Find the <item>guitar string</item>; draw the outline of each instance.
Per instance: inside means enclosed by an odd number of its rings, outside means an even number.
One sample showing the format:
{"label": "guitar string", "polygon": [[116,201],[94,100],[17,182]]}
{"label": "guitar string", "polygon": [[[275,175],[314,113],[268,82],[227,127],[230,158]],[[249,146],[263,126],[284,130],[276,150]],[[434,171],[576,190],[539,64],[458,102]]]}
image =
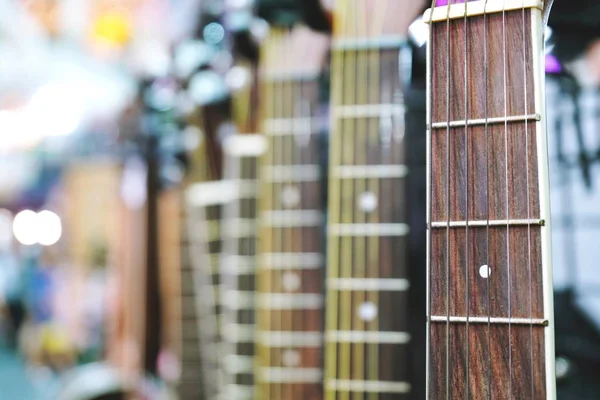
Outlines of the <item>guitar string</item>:
{"label": "guitar string", "polygon": [[[522,115],[527,115],[529,112],[527,77],[527,56],[526,49],[527,45],[525,36],[526,32],[525,15],[526,17],[525,2],[523,0],[522,15],[522,41],[523,63],[524,106],[525,111]],[[527,254],[529,289],[529,317],[533,318],[533,312],[532,277],[531,250],[531,224],[527,223]],[[527,200],[527,220],[529,221],[531,217],[530,201],[529,152],[529,124],[526,120],[525,125],[525,151]],[[531,322],[529,327],[530,339],[530,388],[531,398],[534,398],[534,379],[533,334],[533,323]]]}
{"label": "guitar string", "polygon": [[[356,50],[356,56],[357,70],[354,79],[356,83],[356,104],[367,104],[366,91],[368,83],[368,50]],[[367,118],[353,118],[354,129],[356,137],[354,141],[355,165],[366,165],[364,154],[368,151],[369,137],[366,127]],[[355,236],[354,239],[355,255],[353,260],[354,268],[352,279],[366,279],[366,236]],[[357,179],[353,179],[355,191],[352,200],[352,223],[366,223],[366,213],[361,209],[360,198],[367,190],[367,183],[363,176]],[[353,302],[352,316],[357,331],[364,331],[368,324],[360,312],[360,308],[365,304],[366,290],[352,290]],[[364,363],[365,353],[365,344],[358,341],[354,345],[354,350],[352,356],[354,360],[354,373],[352,379],[363,380],[365,375]],[[364,2],[360,2],[361,10],[360,14],[364,18],[359,18],[359,13],[355,13],[356,35],[361,38],[369,35],[365,17],[369,14]],[[352,398],[358,398],[361,393],[354,393]]]}
{"label": "guitar string", "polygon": [[490,257],[489,253],[490,233],[490,202],[489,153],[488,105],[487,101],[488,95],[488,17],[486,12],[488,0],[485,0],[484,6],[483,23],[484,35],[483,39],[484,57],[484,121],[485,150],[486,172],[486,211],[487,215],[486,222],[486,245],[485,249],[487,272],[486,287],[487,301],[486,305],[487,311],[487,345],[488,349],[487,376],[487,399],[491,400],[491,308],[491,279],[494,279],[490,273]]}
{"label": "guitar string", "polygon": [[[383,67],[382,52],[378,49],[371,49],[370,54],[371,62],[370,71],[367,75],[367,84],[373,89],[371,94],[367,99],[368,103],[380,104],[382,102],[381,89],[381,75],[383,72]],[[380,266],[380,257],[381,237],[374,235],[367,239],[372,248],[368,248],[368,258],[366,260],[368,271],[373,270],[375,277],[380,278],[381,267]],[[376,210],[371,211],[371,223],[380,223],[384,213],[384,206],[388,204],[393,204],[392,201],[383,201],[381,190],[380,178],[373,178],[370,186],[367,179],[367,188],[370,188],[375,195],[377,201]],[[371,26],[375,32],[371,32],[370,36],[374,37],[383,33],[385,28],[384,26],[385,18],[388,14],[388,9],[391,3],[387,0],[382,7],[375,7],[373,22]],[[378,381],[382,380],[379,375],[380,353],[380,343],[374,343],[369,350],[369,354],[374,353],[372,357],[373,361],[369,366],[372,376],[369,380],[374,380]],[[368,297],[371,303],[375,305],[375,309],[379,311],[381,300],[381,291],[374,290],[370,292]],[[374,320],[369,322],[369,331],[373,330],[377,331],[381,331],[381,323],[382,313],[378,311],[378,314]],[[383,162],[382,142],[381,138],[377,142],[379,146],[376,159],[377,162]],[[381,115],[379,121],[379,127],[375,119],[371,123],[376,126],[372,131],[382,133]],[[370,400],[375,400],[379,399],[379,393],[370,392]],[[371,124],[367,124],[367,129],[369,128]],[[366,11],[364,15],[370,15]],[[389,319],[393,315],[388,315]]]}
{"label": "guitar string", "polygon": [[[356,81],[357,59],[356,51],[352,50],[348,54],[348,59],[347,63],[349,72],[344,84],[348,89],[349,93],[344,98],[344,104],[356,104]],[[342,276],[346,278],[352,277],[355,268],[353,261],[355,256],[353,247],[354,237],[349,235],[344,235],[340,240],[342,244],[342,263],[344,272]],[[355,179],[344,180],[342,186],[345,190],[342,199],[342,223],[346,221],[353,222],[354,214],[352,200],[355,195]],[[347,159],[341,165],[353,165],[355,161],[356,145],[356,135],[355,118],[350,121],[344,120],[347,129],[342,130],[341,134],[351,139],[342,141],[347,145],[347,151],[342,152]],[[353,325],[353,297],[351,291],[343,290],[342,310],[347,310],[342,315],[342,331],[351,331]],[[352,375],[351,352],[352,342],[343,342],[340,362],[341,366],[341,372],[340,376],[343,381],[349,381]],[[354,37],[356,30],[356,1],[352,2],[349,1],[345,3],[353,3],[354,7],[349,8],[346,20],[351,28],[346,30],[346,37]],[[343,391],[339,394],[340,400],[348,400],[351,396],[350,391]],[[338,136],[338,140],[346,139]]]}
{"label": "guitar string", "polygon": [[[342,121],[335,115],[335,106],[341,103],[344,96],[342,82],[346,75],[343,52],[333,52],[332,57],[331,75],[332,85],[332,104],[334,108],[330,116],[331,125],[330,142],[330,172],[328,176],[329,205],[328,210],[328,221],[334,224],[338,222],[341,217],[341,206],[342,182],[332,174],[337,163],[341,163],[342,156],[341,147],[338,143],[338,137],[343,127]],[[326,280],[339,278],[340,268],[340,258],[341,248],[340,237],[327,233],[328,242],[326,266]],[[338,330],[340,324],[338,306],[340,302],[341,294],[336,290],[327,290],[326,330]],[[338,375],[338,349],[341,354],[337,341],[326,341],[326,348],[325,364],[326,372],[326,379],[336,379]],[[344,27],[341,22],[346,10],[340,4],[340,0],[336,0],[335,7],[338,12],[334,14],[334,27],[339,27],[334,33],[334,37],[344,32]],[[324,391],[327,400],[336,400],[336,393],[334,389],[330,389],[326,380]]]}
{"label": "guitar string", "polygon": [[[293,121],[296,116],[294,108],[294,84],[293,79],[282,79],[283,93],[282,103],[284,108],[284,118],[291,118]],[[292,135],[284,136],[285,149],[282,153],[282,165],[288,165],[288,168],[294,168],[297,162],[294,145],[295,126],[292,124]],[[296,228],[291,220],[289,224],[284,223],[287,218],[283,218],[285,236],[287,244],[283,250],[287,253],[295,253],[297,236]],[[284,326],[286,332],[294,332],[294,319],[296,312],[302,312],[294,307],[292,301],[289,310],[282,311]],[[285,54],[282,65],[287,66],[286,60],[290,58],[290,50],[287,42],[288,42],[291,32],[286,28],[282,33],[283,54]],[[291,390],[292,385],[284,383],[285,379],[281,379],[280,382],[283,399],[293,399],[294,396]],[[283,371],[286,368],[285,361],[286,352],[292,352],[294,345],[290,344],[279,349],[279,365],[284,366]],[[279,281],[279,285],[283,292],[288,292],[285,287],[285,276],[294,272],[287,266],[280,272]],[[293,187],[291,176],[287,183],[288,187]],[[290,298],[295,297],[294,293],[290,293]]]}
{"label": "guitar string", "polygon": [[467,400],[469,399],[469,376],[469,360],[470,353],[469,342],[470,331],[469,327],[470,305],[470,272],[471,268],[469,264],[469,219],[469,180],[470,176],[469,171],[469,128],[467,123],[469,116],[468,87],[469,76],[468,49],[469,27],[467,15],[468,13],[468,0],[464,0],[464,14],[463,23],[465,39],[464,42],[464,106],[465,112],[464,145],[465,157],[464,155],[465,169],[465,222],[465,282],[466,286],[465,303],[466,313],[465,342],[465,396]]}
{"label": "guitar string", "polygon": [[[446,400],[450,400],[450,384],[449,380],[450,370],[450,285],[450,223],[451,217],[450,212],[451,208],[450,193],[450,124],[447,122],[446,131],[446,191],[445,195],[446,201],[446,249],[445,253],[446,273],[446,335],[445,333],[446,341],[446,365],[445,384]],[[450,93],[451,83],[450,54],[450,9],[452,4],[452,0],[448,1],[446,20],[446,78],[446,121],[450,122]]]}
{"label": "guitar string", "polygon": [[507,120],[508,116],[508,95],[507,91],[508,87],[507,64],[506,16],[506,0],[503,0],[502,19],[502,42],[503,72],[504,110],[504,124],[505,180],[505,194],[506,228],[506,250],[507,280],[508,326],[508,350],[509,376],[508,397],[512,398],[513,391],[512,384],[513,375],[512,360],[512,342],[511,338],[512,334],[512,312],[511,291],[512,281],[511,283],[510,242],[510,225],[508,221],[510,220],[509,187],[509,139],[508,124]]}
{"label": "guitar string", "polygon": [[430,17],[428,24],[429,30],[428,34],[427,55],[428,60],[427,77],[427,86],[428,95],[427,114],[428,132],[427,136],[428,140],[427,148],[428,172],[427,170],[429,185],[427,188],[427,192],[429,203],[427,206],[427,230],[428,228],[427,243],[427,293],[426,308],[427,306],[426,359],[426,400],[431,399],[431,370],[430,372],[432,342],[431,335],[432,328],[431,319],[432,299],[431,292],[432,270],[431,266],[432,258],[432,237],[433,233],[431,224],[433,207],[432,203],[433,183],[432,140],[433,132],[432,128],[433,122],[433,72],[433,43],[434,39],[433,12],[436,6],[436,0],[431,0],[430,11],[431,9]]}

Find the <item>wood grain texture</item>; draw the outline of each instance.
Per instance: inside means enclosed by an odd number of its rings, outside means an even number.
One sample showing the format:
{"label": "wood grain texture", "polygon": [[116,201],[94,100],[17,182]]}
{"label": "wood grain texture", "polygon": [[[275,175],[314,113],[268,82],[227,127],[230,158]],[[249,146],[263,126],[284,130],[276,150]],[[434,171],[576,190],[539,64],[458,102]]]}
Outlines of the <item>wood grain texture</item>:
{"label": "wood grain texture", "polygon": [[[534,118],[526,117],[542,112],[536,109],[534,80],[530,9],[435,23],[432,27],[431,90],[430,118],[433,124],[479,119],[516,117],[519,121],[493,121],[476,125],[447,127],[434,126],[430,129],[431,221],[437,226],[430,226],[430,315],[439,319],[430,322],[429,393],[431,399],[546,399],[545,328],[541,323],[514,323],[514,318],[543,320],[547,315],[544,305],[542,246],[542,226],[538,223],[506,223],[488,227],[486,221],[533,220],[542,218],[538,162],[542,149],[537,149],[539,127]],[[450,221],[480,221],[482,225],[465,227],[445,226]],[[448,317],[482,317],[480,322],[447,322]],[[482,276],[480,268],[484,270],[489,266],[489,277]],[[486,318],[504,318],[508,321],[491,321]]]}
{"label": "wood grain texture", "polygon": [[[257,294],[262,296],[279,295],[293,296],[306,295],[322,296],[324,292],[324,256],[323,219],[324,200],[320,176],[300,181],[291,179],[273,182],[263,178],[261,185],[261,209],[264,216],[280,212],[283,224],[261,225]],[[262,91],[265,104],[263,109],[264,127],[275,121],[288,127],[271,134],[266,130],[270,146],[261,163],[264,168],[285,168],[291,174],[309,166],[321,174],[321,161],[322,143],[317,119],[319,108],[319,82],[312,67],[310,76],[301,74],[298,65],[280,66],[274,71],[266,65]],[[258,335],[276,332],[305,335],[283,346],[273,342],[257,341],[258,383],[259,395],[263,398],[276,398],[284,400],[321,399],[323,395],[321,379],[304,381],[291,375],[294,369],[321,371],[323,362],[323,347],[321,342],[306,342],[304,338],[310,335],[323,335],[324,306],[311,307],[300,305],[294,309],[282,307],[272,308],[258,306]],[[272,259],[268,262],[264,257],[277,253],[285,257],[296,257],[305,261],[304,253],[318,260],[308,268]],[[269,368],[279,368],[283,376],[287,376],[287,382],[276,381],[260,373]],[[310,213],[312,223],[290,217],[293,212]],[[269,79],[269,74],[275,72],[287,72],[287,79]],[[278,38],[283,41],[293,40],[291,35]],[[290,69],[297,74],[290,74]]]}
{"label": "wood grain texture", "polygon": [[[399,75],[398,50],[343,51],[335,54],[334,65],[340,66],[339,72],[342,77],[334,84],[332,110],[353,110],[357,106],[370,106],[374,109],[396,106],[395,114],[380,114],[367,117],[349,114],[336,116],[331,137],[329,196],[328,279],[330,283],[340,279],[354,279],[356,283],[375,278],[380,283],[407,279],[407,235],[378,234],[371,236],[359,232],[351,236],[332,233],[330,228],[339,224],[354,226],[358,224],[404,224],[407,219],[404,203],[405,176],[401,174],[390,177],[336,176],[336,172],[348,167],[362,166],[378,172],[404,166],[403,115],[401,111],[402,89]],[[395,336],[395,342],[385,344],[380,337],[370,342],[337,340],[330,338],[327,343],[326,362],[326,383],[338,381],[380,381],[393,384],[409,383],[409,341],[398,341],[398,337],[408,330],[408,294],[406,289],[344,289],[328,288],[327,332],[389,333]],[[379,385],[381,392],[377,394],[361,391],[328,390],[328,398],[335,399],[353,398],[410,399],[410,393],[399,393]],[[365,318],[361,311],[366,305],[373,305],[378,313],[373,319]],[[365,194],[376,199],[376,206],[371,209],[364,207]]]}

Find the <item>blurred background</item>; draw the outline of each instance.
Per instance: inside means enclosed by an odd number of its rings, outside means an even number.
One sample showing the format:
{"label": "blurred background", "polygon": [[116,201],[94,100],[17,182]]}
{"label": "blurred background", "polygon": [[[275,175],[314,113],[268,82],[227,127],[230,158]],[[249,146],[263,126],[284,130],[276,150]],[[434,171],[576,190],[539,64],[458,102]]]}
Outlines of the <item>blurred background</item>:
{"label": "blurred background", "polygon": [[[201,368],[184,370],[182,360],[186,354],[183,316],[188,310],[185,292],[192,262],[186,244],[186,224],[196,221],[184,211],[184,193],[192,184],[219,176],[210,169],[221,162],[217,150],[213,151],[209,130],[227,136],[232,116],[219,110],[230,107],[230,94],[244,89],[249,74],[237,69],[236,52],[249,60],[267,31],[261,19],[240,12],[224,22],[220,1],[197,0],[0,0],[0,400],[89,399],[124,392],[141,399],[200,399],[202,394],[185,394],[180,383],[191,373],[201,386]],[[600,8],[592,2],[570,2],[568,7],[557,0],[551,23],[552,30],[547,67],[547,86],[554,235],[557,329],[557,375],[562,399],[600,399],[600,386],[596,380],[600,357],[600,99]],[[424,170],[424,39],[419,23],[407,30],[405,68],[406,135],[416,176],[414,186],[415,220],[424,221],[423,188],[419,180]],[[286,1],[264,1],[261,17],[269,19],[269,10],[287,9]],[[248,31],[250,39],[236,38],[227,44],[225,31]],[[427,5],[417,2],[407,7],[412,22]],[[231,1],[233,9],[253,10],[248,1]],[[413,251],[423,253],[423,240],[415,239]],[[329,100],[325,93],[320,100],[325,111]],[[251,95],[245,111],[256,108]],[[328,24],[315,17],[312,27]],[[424,265],[414,276],[425,279]],[[328,92],[325,71],[321,90]],[[222,78],[211,79],[210,70]],[[326,135],[320,146],[326,150]],[[414,295],[424,300],[425,292]]]}

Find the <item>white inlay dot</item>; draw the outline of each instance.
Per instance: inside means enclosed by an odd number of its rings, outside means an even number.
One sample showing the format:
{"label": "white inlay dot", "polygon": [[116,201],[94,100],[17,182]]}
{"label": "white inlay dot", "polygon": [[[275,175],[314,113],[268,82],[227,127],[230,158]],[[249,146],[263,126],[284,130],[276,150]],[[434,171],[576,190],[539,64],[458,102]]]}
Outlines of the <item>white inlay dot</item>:
{"label": "white inlay dot", "polygon": [[296,186],[286,186],[281,193],[281,199],[282,205],[286,208],[291,208],[295,207],[299,205],[301,199],[300,192]]}
{"label": "white inlay dot", "polygon": [[370,321],[374,320],[377,316],[378,312],[377,306],[371,302],[365,302],[360,305],[358,309],[359,318],[364,321]]}
{"label": "white inlay dot", "polygon": [[282,360],[283,364],[287,367],[295,367],[299,365],[301,360],[301,357],[298,351],[292,350],[285,350],[282,355]]}
{"label": "white inlay dot", "polygon": [[489,277],[491,273],[491,268],[487,265],[482,265],[479,269],[479,273],[482,278],[489,278]]}
{"label": "white inlay dot", "polygon": [[358,200],[359,206],[361,210],[368,213],[373,211],[377,208],[378,202],[377,196],[374,193],[370,192],[365,192],[360,195]]}
{"label": "white inlay dot", "polygon": [[285,290],[289,292],[293,292],[298,290],[300,288],[301,284],[301,280],[298,274],[293,272],[286,272],[282,277],[282,285],[284,289]]}

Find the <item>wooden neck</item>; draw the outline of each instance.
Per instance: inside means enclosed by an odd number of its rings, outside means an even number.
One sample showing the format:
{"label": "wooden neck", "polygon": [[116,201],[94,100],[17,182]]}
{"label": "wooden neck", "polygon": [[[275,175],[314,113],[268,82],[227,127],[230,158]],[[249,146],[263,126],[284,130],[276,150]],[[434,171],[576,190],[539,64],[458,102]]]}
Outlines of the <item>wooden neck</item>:
{"label": "wooden neck", "polygon": [[254,391],[254,341],[256,244],[257,238],[257,208],[258,184],[257,179],[259,158],[266,149],[266,141],[262,135],[252,134],[235,134],[224,141],[225,169],[225,181],[230,183],[234,195],[231,201],[224,205],[221,226],[222,247],[220,272],[221,282],[221,303],[223,308],[221,322],[223,333],[222,359],[224,371],[224,381],[221,393],[222,398],[234,400],[252,398]]}
{"label": "wooden neck", "polygon": [[544,124],[542,21],[541,1],[507,2],[489,0],[439,7],[425,14],[424,21],[431,24],[430,49],[428,63],[429,211],[428,216],[429,257],[428,398],[503,398],[555,399],[554,382],[552,284],[546,134]]}
{"label": "wooden neck", "polygon": [[328,288],[326,330],[326,365],[325,390],[327,399],[348,399],[357,396],[406,396],[411,390],[407,370],[409,345],[407,292],[409,285],[405,260],[408,228],[404,211],[404,180],[408,171],[404,164],[403,127],[404,112],[399,72],[399,52],[405,42],[399,36],[381,35],[362,38],[334,37],[332,67],[332,131],[330,137],[327,280]]}
{"label": "wooden neck", "polygon": [[261,243],[259,267],[258,339],[260,398],[292,399],[303,398],[318,399],[322,397],[322,370],[323,270],[324,264],[322,226],[324,222],[320,159],[322,145],[320,141],[318,117],[319,83],[315,76],[311,78],[288,76],[264,81],[265,100],[274,106],[264,110],[264,129],[269,141],[269,150],[263,159],[261,211]]}

